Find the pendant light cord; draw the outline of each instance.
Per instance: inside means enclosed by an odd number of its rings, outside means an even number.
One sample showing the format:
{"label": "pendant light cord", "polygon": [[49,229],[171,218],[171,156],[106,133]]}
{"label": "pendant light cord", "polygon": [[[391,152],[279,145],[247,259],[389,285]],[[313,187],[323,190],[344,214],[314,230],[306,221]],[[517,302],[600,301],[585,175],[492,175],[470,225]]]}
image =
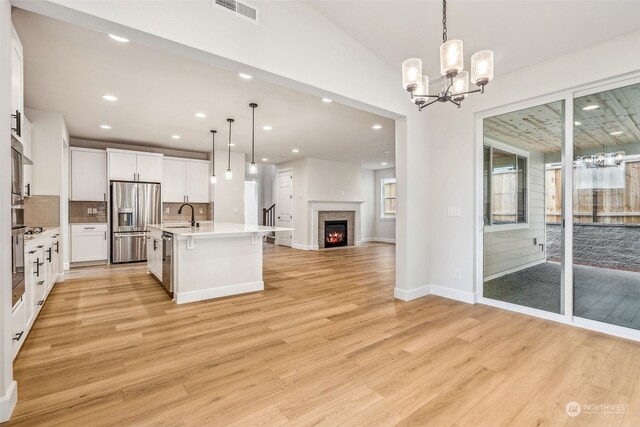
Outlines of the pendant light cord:
{"label": "pendant light cord", "polygon": [[232,119],[228,119],[229,123],[229,134],[228,153],[228,170],[230,170],[230,161],[231,143],[231,126],[233,121]]}
{"label": "pendant light cord", "polygon": [[443,29],[443,33],[442,35],[443,39],[443,43],[447,41],[447,36],[446,17],[446,0],[443,0],[442,9],[443,18],[442,19]]}
{"label": "pendant light cord", "polygon": [[255,112],[256,104],[251,104],[252,110],[252,163],[255,163]]}
{"label": "pendant light cord", "polygon": [[215,176],[215,133],[218,131],[214,130],[211,130],[212,136],[212,176]]}

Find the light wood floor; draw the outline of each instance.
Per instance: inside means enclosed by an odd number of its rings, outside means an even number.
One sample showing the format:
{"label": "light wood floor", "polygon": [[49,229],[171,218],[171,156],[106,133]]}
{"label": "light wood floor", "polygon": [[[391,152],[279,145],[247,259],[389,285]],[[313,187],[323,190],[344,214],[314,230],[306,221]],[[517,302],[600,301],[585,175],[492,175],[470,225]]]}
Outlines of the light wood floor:
{"label": "light wood floor", "polygon": [[[121,426],[126,425],[340,425],[366,426],[377,425],[489,426],[507,425],[640,425],[640,344],[484,306],[474,306],[432,296],[406,303],[393,299],[394,245],[370,244],[363,247],[315,252],[298,251],[280,247],[266,248],[264,292],[178,306],[169,301],[162,289],[145,273],[144,266],[88,269],[75,271],[68,280],[55,287],[15,363],[15,376],[19,385],[19,400],[11,425]],[[583,404],[629,404],[627,411],[611,414],[595,413],[569,418],[564,408],[570,400]]]}

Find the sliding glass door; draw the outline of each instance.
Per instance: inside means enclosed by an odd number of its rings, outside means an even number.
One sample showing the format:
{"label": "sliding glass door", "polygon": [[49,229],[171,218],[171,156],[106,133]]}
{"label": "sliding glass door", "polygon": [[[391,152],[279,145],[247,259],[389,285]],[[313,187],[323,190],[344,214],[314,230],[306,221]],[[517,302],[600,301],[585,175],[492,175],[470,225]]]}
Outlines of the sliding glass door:
{"label": "sliding glass door", "polygon": [[561,156],[564,139],[564,102],[562,100],[486,118],[482,122],[483,139],[483,297],[494,300],[560,314],[563,313],[563,292],[561,266],[562,231],[561,227],[562,209],[562,169]]}
{"label": "sliding glass door", "polygon": [[640,323],[640,76],[619,83],[565,95],[545,104],[481,115],[479,125],[482,146],[478,188],[479,230],[479,286],[482,302],[632,337],[639,337]]}
{"label": "sliding glass door", "polygon": [[633,329],[640,329],[640,84],[633,84],[574,98],[574,137],[573,142],[574,160],[573,187],[573,297],[574,316]]}

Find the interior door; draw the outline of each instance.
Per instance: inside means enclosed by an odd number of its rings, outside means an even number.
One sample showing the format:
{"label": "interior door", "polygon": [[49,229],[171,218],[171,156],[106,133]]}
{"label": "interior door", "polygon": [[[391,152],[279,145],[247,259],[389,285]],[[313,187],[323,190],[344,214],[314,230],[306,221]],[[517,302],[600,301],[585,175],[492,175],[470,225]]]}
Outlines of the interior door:
{"label": "interior door", "polygon": [[[277,227],[292,227],[293,199],[293,188],[292,183],[293,179],[291,171],[278,172],[278,195],[276,208],[278,213],[277,218]],[[277,232],[277,244],[292,247],[292,231]]]}

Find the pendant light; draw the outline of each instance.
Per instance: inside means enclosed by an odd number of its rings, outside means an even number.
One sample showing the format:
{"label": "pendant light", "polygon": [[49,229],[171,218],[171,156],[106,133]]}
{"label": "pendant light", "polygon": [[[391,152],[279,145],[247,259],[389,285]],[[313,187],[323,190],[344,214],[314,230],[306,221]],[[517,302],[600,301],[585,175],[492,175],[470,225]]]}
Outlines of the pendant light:
{"label": "pendant light", "polygon": [[255,162],[255,109],[258,105],[256,103],[252,103],[248,105],[252,108],[252,150],[251,161],[249,169],[249,173],[252,175],[257,175],[257,166]]}
{"label": "pendant light", "polygon": [[218,181],[215,175],[215,134],[218,132],[215,130],[209,130],[212,134],[212,168],[211,183],[214,184]]}
{"label": "pendant light", "polygon": [[229,123],[229,133],[228,154],[228,167],[226,171],[225,172],[225,179],[230,180],[231,180],[233,176],[232,173],[230,166],[231,145],[231,128],[232,124],[234,121],[234,119],[228,118],[227,120]]}

